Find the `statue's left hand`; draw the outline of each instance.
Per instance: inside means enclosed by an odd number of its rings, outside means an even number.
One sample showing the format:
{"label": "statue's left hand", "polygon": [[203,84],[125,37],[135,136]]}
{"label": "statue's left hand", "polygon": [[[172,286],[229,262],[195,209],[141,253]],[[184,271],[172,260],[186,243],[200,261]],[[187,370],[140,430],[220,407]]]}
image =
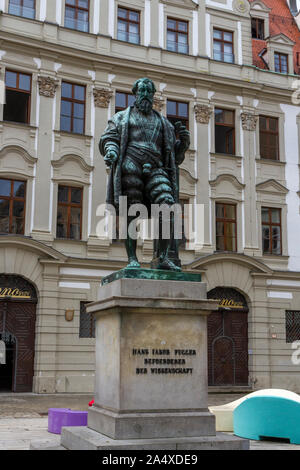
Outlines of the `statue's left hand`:
{"label": "statue's left hand", "polygon": [[176,124],[176,131],[178,135],[183,152],[184,151],[185,151],[189,148],[190,144],[190,133],[182,123],[178,124],[177,126]]}

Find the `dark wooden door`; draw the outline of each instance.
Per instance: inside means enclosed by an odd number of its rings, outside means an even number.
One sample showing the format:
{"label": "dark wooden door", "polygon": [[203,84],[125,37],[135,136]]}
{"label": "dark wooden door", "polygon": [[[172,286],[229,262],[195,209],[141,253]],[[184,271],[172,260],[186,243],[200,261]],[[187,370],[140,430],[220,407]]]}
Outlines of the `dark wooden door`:
{"label": "dark wooden door", "polygon": [[209,385],[248,385],[248,323],[246,311],[241,312],[233,310],[226,310],[222,309],[212,313],[208,318],[208,381]]}
{"label": "dark wooden door", "polygon": [[212,357],[214,366],[212,370],[212,380],[215,385],[225,385],[234,383],[234,372],[235,366],[234,347],[233,340],[229,338],[223,336],[218,338],[213,341],[212,348]]}
{"label": "dark wooden door", "polygon": [[12,392],[32,392],[34,369],[35,328],[36,314],[36,303],[26,302],[4,301],[0,303],[0,332],[3,336],[12,356],[11,360],[12,372]]}

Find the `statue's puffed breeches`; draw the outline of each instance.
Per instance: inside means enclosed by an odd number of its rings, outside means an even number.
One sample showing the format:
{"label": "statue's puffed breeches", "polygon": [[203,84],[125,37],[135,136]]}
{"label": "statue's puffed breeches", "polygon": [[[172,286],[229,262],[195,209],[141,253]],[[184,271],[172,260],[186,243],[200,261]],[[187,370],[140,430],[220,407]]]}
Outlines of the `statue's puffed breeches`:
{"label": "statue's puffed breeches", "polygon": [[173,205],[175,202],[173,195],[172,188],[167,171],[162,168],[154,167],[149,163],[144,163],[126,156],[122,165],[122,194],[128,198],[128,205],[140,203],[144,203],[146,199],[152,204],[162,204]]}

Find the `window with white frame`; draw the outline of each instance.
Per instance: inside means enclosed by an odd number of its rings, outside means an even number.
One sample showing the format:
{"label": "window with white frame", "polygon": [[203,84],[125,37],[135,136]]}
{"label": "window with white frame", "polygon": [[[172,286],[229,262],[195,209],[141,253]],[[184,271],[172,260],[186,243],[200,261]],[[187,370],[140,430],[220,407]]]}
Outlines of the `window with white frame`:
{"label": "window with white frame", "polygon": [[34,19],[35,17],[35,11],[36,7],[35,4],[35,0],[9,0],[8,11],[8,13],[13,15],[20,16],[26,18]]}
{"label": "window with white frame", "polygon": [[89,0],[66,0],[65,7],[65,27],[85,32],[89,32]]}

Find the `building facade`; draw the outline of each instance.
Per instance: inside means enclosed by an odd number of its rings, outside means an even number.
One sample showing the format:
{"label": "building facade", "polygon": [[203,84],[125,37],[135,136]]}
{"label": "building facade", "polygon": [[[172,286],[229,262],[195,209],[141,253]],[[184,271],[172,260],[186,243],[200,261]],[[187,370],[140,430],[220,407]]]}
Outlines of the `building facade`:
{"label": "building facade", "polygon": [[[94,388],[94,323],[85,312],[85,303],[96,300],[101,278],[126,264],[126,254],[122,244],[99,232],[102,205],[105,200],[107,172],[98,148],[99,138],[111,116],[132,103],[131,85],[138,77],[147,76],[156,84],[155,108],[174,122],[181,119],[191,131],[191,147],[180,170],[182,204],[202,205],[204,217],[203,244],[187,240],[180,250],[183,269],[202,273],[210,298],[220,299],[220,308],[210,316],[208,328],[209,384],[213,389],[253,389],[273,387],[300,391],[300,367],[292,358],[294,342],[300,339],[300,173],[300,102],[299,97],[300,47],[296,4],[283,0],[135,0],[87,0],[83,1],[45,0],[0,0],[0,77],[1,81],[0,142],[0,339],[6,343],[7,366],[0,366],[0,390],[43,393],[92,392]],[[139,241],[139,258],[147,268],[152,258],[152,240],[145,238]]]}

